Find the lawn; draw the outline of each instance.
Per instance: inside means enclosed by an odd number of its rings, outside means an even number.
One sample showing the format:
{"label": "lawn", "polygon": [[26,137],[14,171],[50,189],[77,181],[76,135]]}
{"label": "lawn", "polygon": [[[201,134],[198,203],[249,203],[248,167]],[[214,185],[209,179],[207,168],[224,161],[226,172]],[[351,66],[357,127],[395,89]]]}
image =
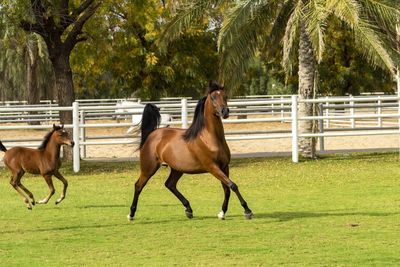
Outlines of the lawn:
{"label": "lawn", "polygon": [[[61,182],[55,180],[56,194],[47,205],[36,205],[31,212],[26,209],[21,199],[9,184],[8,172],[0,168],[0,266],[204,266],[250,266],[398,266],[400,262],[400,159],[398,154],[357,154],[325,157],[317,161],[294,164],[287,158],[253,159],[234,160],[231,164],[231,179],[235,181],[255,215],[252,220],[246,220],[236,196],[232,195],[226,221],[216,219],[223,200],[223,191],[219,182],[209,174],[199,175],[185,175],[177,186],[190,201],[196,217],[187,220],[180,202],[163,186],[169,171],[165,166],[149,181],[141,196],[135,220],[129,223],[126,218],[132,198],[132,188],[138,174],[138,163],[83,163],[80,174],[71,173],[71,165],[65,164],[62,170],[70,184],[66,199],[59,205],[53,205],[62,188]],[[42,177],[26,175],[22,181],[34,194],[38,200],[47,194],[47,187]]]}

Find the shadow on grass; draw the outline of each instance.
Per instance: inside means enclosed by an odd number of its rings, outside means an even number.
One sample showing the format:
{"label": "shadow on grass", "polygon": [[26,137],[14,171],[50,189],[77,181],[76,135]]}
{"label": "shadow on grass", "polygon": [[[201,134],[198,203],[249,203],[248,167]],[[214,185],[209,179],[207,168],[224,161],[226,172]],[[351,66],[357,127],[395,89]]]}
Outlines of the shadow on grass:
{"label": "shadow on grass", "polygon": [[400,214],[400,212],[319,212],[298,211],[294,212],[283,212],[263,213],[255,214],[253,218],[272,219],[276,219],[280,222],[284,221],[288,221],[296,219],[314,218],[329,217],[355,216],[361,216],[380,217],[391,216]]}
{"label": "shadow on grass", "polygon": [[[196,216],[191,220],[187,219],[183,214],[182,217],[166,218],[153,220],[143,217],[140,219],[136,219],[132,222],[128,222],[126,218],[122,217],[120,223],[108,224],[78,225],[55,227],[36,229],[30,229],[22,230],[20,229],[4,231],[0,231],[0,234],[6,234],[30,232],[65,231],[79,229],[97,229],[117,227],[131,227],[143,225],[152,225],[174,223],[183,223],[193,221],[201,221],[210,220],[219,221],[216,216]],[[283,222],[300,219],[330,217],[353,216],[385,217],[388,216],[400,215],[400,212],[316,212],[303,211],[299,212],[283,212],[261,213],[255,213],[253,218],[254,220],[265,219],[277,219],[276,222]],[[227,221],[233,218],[242,218],[245,220],[241,214],[233,214],[231,215],[227,214]],[[119,204],[114,206],[120,206]]]}

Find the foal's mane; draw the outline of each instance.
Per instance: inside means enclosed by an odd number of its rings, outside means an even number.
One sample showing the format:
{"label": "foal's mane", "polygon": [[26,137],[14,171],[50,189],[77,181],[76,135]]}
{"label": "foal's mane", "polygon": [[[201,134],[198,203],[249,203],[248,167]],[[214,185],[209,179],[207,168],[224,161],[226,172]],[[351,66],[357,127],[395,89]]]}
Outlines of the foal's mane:
{"label": "foal's mane", "polygon": [[184,140],[187,141],[195,139],[205,126],[204,106],[208,95],[215,91],[224,89],[216,82],[211,82],[208,88],[207,89],[207,94],[199,100],[194,113],[193,121],[191,125],[186,131],[183,136]]}
{"label": "foal's mane", "polygon": [[54,126],[52,131],[48,132],[45,136],[41,144],[38,148],[40,150],[44,150],[46,147],[53,133],[58,130],[62,129],[62,127],[60,126]]}

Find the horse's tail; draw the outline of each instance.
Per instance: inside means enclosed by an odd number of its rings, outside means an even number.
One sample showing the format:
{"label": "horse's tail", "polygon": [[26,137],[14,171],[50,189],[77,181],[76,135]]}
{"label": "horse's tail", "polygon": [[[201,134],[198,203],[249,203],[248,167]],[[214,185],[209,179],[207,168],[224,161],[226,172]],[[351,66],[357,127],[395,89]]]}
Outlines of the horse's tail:
{"label": "horse's tail", "polygon": [[1,151],[6,152],[7,150],[5,146],[3,145],[1,141],[0,142],[0,149]]}
{"label": "horse's tail", "polygon": [[142,148],[144,144],[151,132],[152,132],[158,128],[161,120],[161,116],[159,110],[159,108],[153,104],[146,104],[144,108],[140,130],[141,128],[141,140],[139,148],[140,149]]}

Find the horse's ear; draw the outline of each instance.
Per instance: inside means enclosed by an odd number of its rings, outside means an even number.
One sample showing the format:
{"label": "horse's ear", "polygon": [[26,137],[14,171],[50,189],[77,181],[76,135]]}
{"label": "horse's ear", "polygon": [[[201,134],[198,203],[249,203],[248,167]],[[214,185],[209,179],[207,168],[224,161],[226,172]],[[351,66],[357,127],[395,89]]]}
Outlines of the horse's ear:
{"label": "horse's ear", "polygon": [[64,129],[64,124],[61,124],[61,128]]}
{"label": "horse's ear", "polygon": [[53,125],[53,130],[57,129],[56,128],[56,125],[54,123]]}

